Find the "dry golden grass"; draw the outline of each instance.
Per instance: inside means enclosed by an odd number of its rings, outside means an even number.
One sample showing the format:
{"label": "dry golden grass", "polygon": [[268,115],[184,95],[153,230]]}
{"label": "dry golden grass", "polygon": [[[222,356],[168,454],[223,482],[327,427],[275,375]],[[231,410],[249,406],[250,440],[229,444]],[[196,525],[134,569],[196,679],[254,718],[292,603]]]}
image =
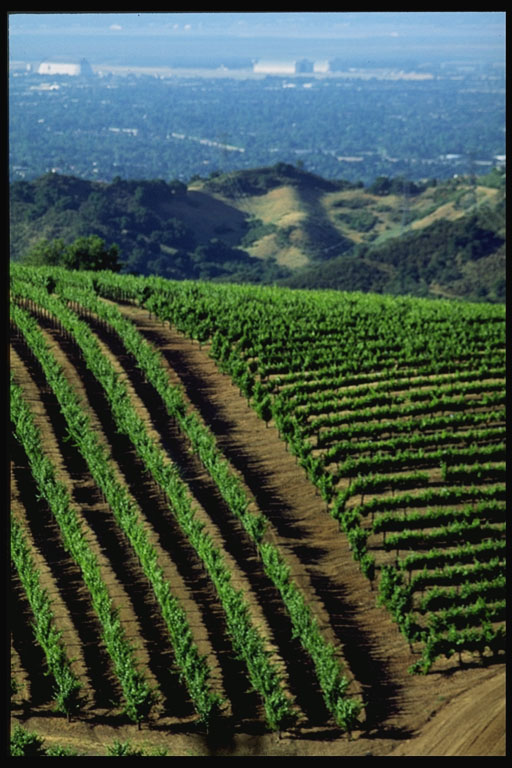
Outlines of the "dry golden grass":
{"label": "dry golden grass", "polygon": [[281,250],[276,257],[277,263],[282,266],[286,266],[290,268],[296,268],[304,266],[310,262],[310,259],[300,248],[293,246]]}
{"label": "dry golden grass", "polygon": [[[242,246],[251,256],[263,260],[275,257],[278,264],[295,270],[311,262],[311,243],[307,233],[309,223],[324,220],[356,245],[371,240],[377,244],[402,235],[409,230],[420,230],[440,220],[455,221],[468,214],[463,200],[457,205],[455,192],[451,201],[439,200],[439,188],[429,187],[421,194],[408,198],[407,205],[414,220],[408,225],[403,225],[404,197],[400,193],[383,196],[371,194],[363,188],[350,189],[333,192],[321,192],[315,188],[299,188],[289,185],[281,186],[261,195],[231,198],[205,191],[203,181],[189,185],[188,199],[178,203],[179,212],[175,207],[171,215],[177,215],[193,229],[198,240],[203,242],[218,236],[232,246],[239,246],[246,229],[247,220],[254,219],[277,228],[276,232],[264,234],[249,246]],[[340,214],[357,213],[358,209],[376,216],[376,222],[369,232],[363,232],[341,218]],[[498,194],[496,189],[479,186],[475,189],[477,204],[494,202]],[[464,193],[464,186],[457,189],[457,197]],[[473,194],[469,185],[465,185],[467,195]],[[285,230],[285,237],[279,237],[279,230]],[[353,206],[356,200],[361,202],[359,206]]]}
{"label": "dry golden grass", "polygon": [[248,203],[248,207],[251,213],[266,224],[274,224],[277,226],[290,226],[305,218],[307,214],[300,196],[296,189],[288,186],[284,186],[272,190],[263,196],[256,196],[249,199]]}
{"label": "dry golden grass", "polygon": [[249,254],[255,258],[266,259],[274,257],[279,265],[291,268],[298,268],[309,263],[310,260],[307,254],[298,246],[282,247],[276,242],[276,238],[274,234],[268,234],[246,249]]}
{"label": "dry golden grass", "polygon": [[452,201],[441,206],[434,211],[420,219],[417,219],[411,223],[410,228],[413,229],[420,229],[426,227],[435,222],[442,219],[452,221],[462,217],[466,211],[456,209]]}

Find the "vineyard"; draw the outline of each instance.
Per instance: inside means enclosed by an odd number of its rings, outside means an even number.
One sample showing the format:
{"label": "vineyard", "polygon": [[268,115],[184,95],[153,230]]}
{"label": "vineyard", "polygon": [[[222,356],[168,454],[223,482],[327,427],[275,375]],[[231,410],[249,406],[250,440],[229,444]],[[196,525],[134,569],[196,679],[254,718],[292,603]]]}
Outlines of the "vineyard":
{"label": "vineyard", "polygon": [[12,715],[17,721],[52,714],[64,734],[82,723],[134,728],[134,733],[196,734],[213,750],[239,736],[338,744],[333,754],[388,754],[439,707],[441,700],[494,679],[503,671],[505,650],[505,315],[503,306],[357,294],[200,283],[13,265],[11,269],[11,553],[13,581],[11,612]]}

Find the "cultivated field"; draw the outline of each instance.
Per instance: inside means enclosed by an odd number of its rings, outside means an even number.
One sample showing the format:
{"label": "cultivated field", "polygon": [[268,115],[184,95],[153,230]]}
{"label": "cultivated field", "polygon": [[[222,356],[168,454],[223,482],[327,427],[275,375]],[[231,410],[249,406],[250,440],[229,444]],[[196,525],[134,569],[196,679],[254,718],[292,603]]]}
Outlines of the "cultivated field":
{"label": "cultivated field", "polygon": [[11,496],[13,583],[10,618],[12,657],[12,721],[82,755],[99,756],[116,740],[175,755],[504,755],[505,543],[505,386],[504,307],[324,292],[312,293],[55,270],[12,267],[11,276]]}

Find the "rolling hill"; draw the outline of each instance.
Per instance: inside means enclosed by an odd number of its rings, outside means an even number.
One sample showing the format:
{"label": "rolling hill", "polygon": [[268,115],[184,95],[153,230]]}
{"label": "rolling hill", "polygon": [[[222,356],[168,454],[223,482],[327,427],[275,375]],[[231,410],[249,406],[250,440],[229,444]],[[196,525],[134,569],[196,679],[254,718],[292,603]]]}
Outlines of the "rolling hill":
{"label": "rolling hill", "polygon": [[370,292],[504,302],[505,290],[505,175],[497,171],[479,179],[455,178],[444,182],[428,181],[421,184],[382,177],[366,188],[359,184],[328,180],[281,162],[272,167],[213,175],[207,179],[196,179],[187,186],[178,181],[116,179],[109,184],[50,174],[31,182],[22,181],[11,184],[11,260],[23,262],[33,245],[41,239],[70,241],[79,236],[93,234],[119,246],[124,272],[170,278],[279,284],[304,288],[335,288]]}

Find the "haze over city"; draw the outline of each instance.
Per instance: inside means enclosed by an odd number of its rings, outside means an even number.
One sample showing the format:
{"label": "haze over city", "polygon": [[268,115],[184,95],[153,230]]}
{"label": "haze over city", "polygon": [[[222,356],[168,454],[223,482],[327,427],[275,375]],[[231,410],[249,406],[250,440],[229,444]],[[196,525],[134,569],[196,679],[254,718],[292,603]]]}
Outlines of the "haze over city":
{"label": "haze over city", "polygon": [[201,62],[223,54],[227,57],[287,56],[351,56],[354,62],[383,62],[409,55],[420,64],[443,57],[467,58],[473,62],[491,59],[504,60],[505,40],[505,14],[501,12],[465,12],[259,12],[107,13],[12,13],[9,17],[10,60],[53,55],[87,56],[94,63],[142,64],[162,64],[176,56]]}

